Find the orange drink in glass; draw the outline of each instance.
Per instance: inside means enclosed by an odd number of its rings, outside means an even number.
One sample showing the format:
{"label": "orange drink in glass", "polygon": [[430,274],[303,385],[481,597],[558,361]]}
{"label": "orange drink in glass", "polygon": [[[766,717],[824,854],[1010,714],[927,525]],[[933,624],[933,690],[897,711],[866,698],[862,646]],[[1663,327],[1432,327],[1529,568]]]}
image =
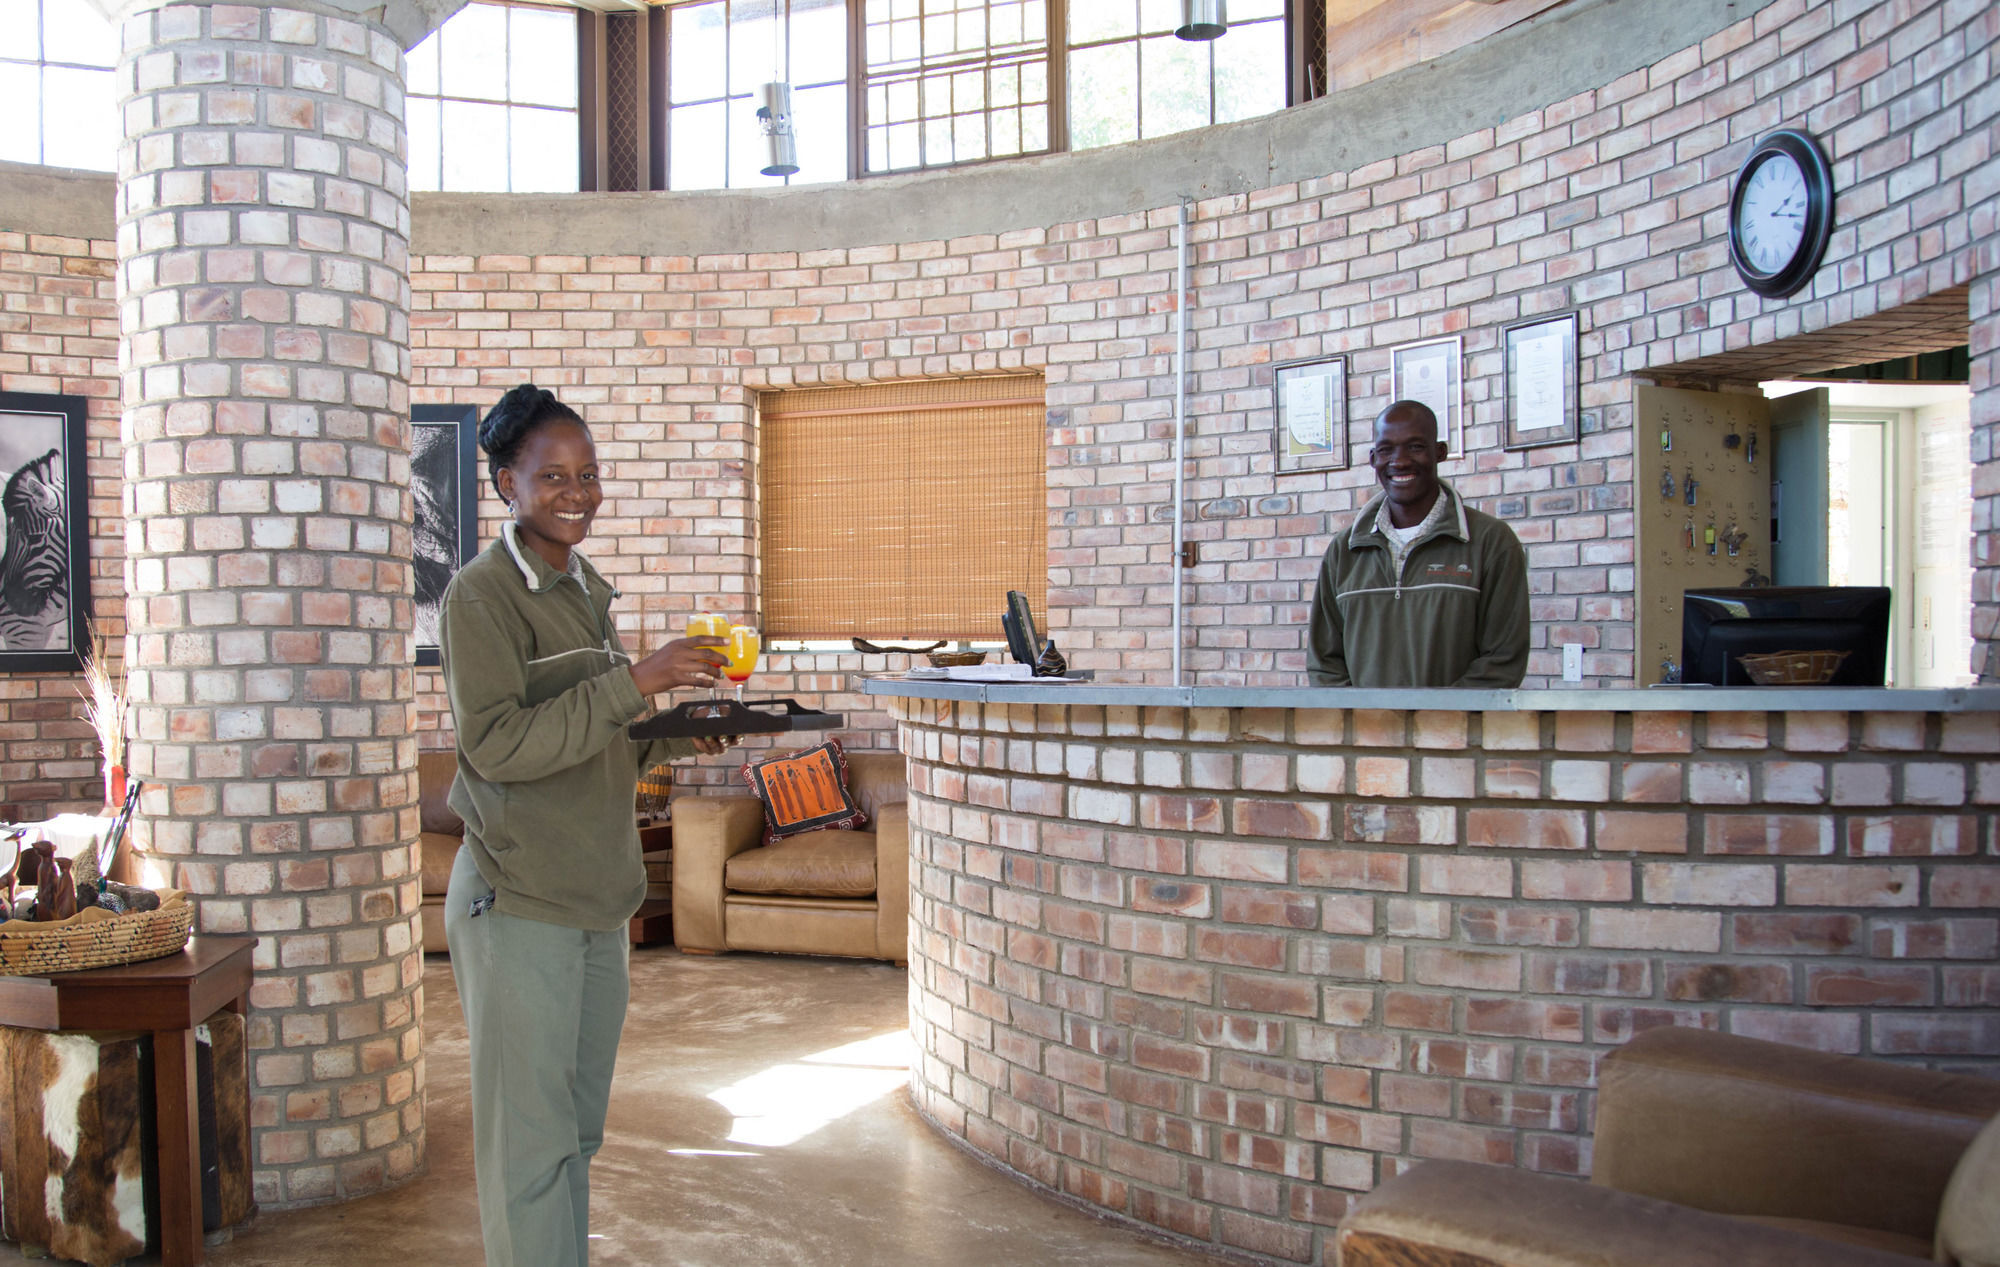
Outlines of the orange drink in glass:
{"label": "orange drink in glass", "polygon": [[761,639],[757,629],[744,625],[735,625],[730,628],[727,635],[727,644],[722,650],[726,658],[724,675],[736,685],[738,703],[742,701],[744,685],[752,675],[761,650]]}
{"label": "orange drink in glass", "polygon": [[687,626],[687,635],[691,637],[711,636],[716,637],[727,637],[731,625],[726,617],[716,613],[704,611],[690,617]]}

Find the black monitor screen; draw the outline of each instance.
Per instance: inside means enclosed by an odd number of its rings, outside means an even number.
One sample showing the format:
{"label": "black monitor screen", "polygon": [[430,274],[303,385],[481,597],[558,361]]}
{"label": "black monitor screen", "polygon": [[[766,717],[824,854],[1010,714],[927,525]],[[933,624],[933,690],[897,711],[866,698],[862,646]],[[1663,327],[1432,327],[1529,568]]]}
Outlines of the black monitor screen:
{"label": "black monitor screen", "polygon": [[1683,682],[1733,686],[1756,684],[1741,662],[1743,657],[1788,652],[1846,652],[1826,686],[1880,686],[1884,684],[1891,590],[1883,587],[1773,587],[1769,588],[1688,590],[1684,596],[1682,662]]}

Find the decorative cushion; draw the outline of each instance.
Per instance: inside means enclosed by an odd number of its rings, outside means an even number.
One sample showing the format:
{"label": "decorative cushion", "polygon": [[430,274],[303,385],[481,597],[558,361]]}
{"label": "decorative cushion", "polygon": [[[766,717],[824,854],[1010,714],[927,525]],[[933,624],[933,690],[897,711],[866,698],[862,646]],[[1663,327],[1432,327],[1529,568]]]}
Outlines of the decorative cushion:
{"label": "decorative cushion", "polygon": [[732,892],[824,898],[867,898],[876,894],[876,840],[873,832],[823,830],[784,838],[765,847],[748,850],[729,859],[725,867],[725,887]]}
{"label": "decorative cushion", "polygon": [[1960,1159],[1947,1186],[1940,1209],[1934,1251],[1934,1261],[1960,1267],[2000,1267],[2000,1202],[1994,1199],[2000,1191],[2000,1116],[1996,1116],[1982,1129]]}
{"label": "decorative cushion", "polygon": [[827,828],[855,829],[866,825],[868,818],[849,791],[846,758],[838,740],[830,740],[791,754],[745,763],[740,773],[744,781],[764,805],[766,825],[764,838],[767,845],[785,836]]}

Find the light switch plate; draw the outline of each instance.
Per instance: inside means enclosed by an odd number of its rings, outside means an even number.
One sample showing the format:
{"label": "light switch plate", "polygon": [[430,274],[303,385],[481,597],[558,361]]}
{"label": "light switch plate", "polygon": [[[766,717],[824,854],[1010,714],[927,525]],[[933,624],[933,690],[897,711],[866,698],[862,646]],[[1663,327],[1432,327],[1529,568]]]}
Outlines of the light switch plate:
{"label": "light switch plate", "polygon": [[1583,677],[1583,644],[1571,642],[1563,644],[1563,680],[1567,682],[1581,682]]}

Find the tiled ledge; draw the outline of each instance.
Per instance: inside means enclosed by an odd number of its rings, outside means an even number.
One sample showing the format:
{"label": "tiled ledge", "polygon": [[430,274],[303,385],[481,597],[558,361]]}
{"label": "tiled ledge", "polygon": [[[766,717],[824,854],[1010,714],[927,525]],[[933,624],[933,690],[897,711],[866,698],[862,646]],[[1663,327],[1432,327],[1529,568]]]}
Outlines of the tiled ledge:
{"label": "tiled ledge", "polygon": [[996,684],[882,677],[866,678],[861,687],[869,695],[990,703],[1075,704],[1103,706],[1331,710],[1405,710],[1475,712],[1938,712],[2000,712],[2000,687],[1976,687],[1936,689],[1851,688],[1715,688],[1699,687],[1599,690],[1372,689],[1307,687],[1193,687],[1045,682]]}

